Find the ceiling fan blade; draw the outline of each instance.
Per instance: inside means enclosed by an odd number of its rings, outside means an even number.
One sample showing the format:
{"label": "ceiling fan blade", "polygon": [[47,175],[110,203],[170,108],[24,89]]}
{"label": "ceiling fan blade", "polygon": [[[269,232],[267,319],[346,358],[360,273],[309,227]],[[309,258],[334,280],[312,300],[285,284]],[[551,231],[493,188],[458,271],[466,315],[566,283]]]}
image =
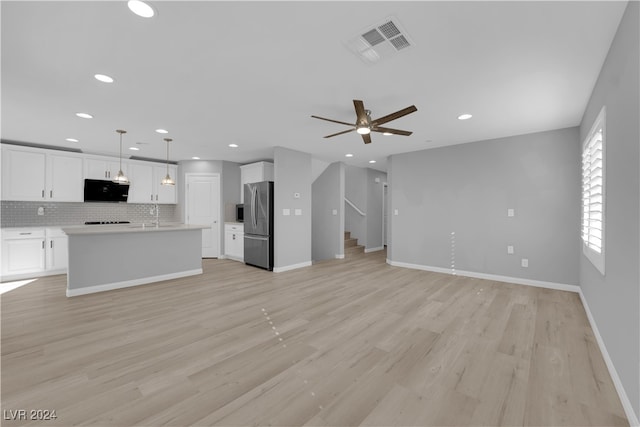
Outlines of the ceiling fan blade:
{"label": "ceiling fan blade", "polygon": [[356,123],[362,123],[362,122],[366,123],[367,119],[367,115],[364,106],[363,101],[359,100],[353,100],[354,105],[357,117]]}
{"label": "ceiling fan blade", "polygon": [[355,128],[354,128],[336,133],[330,135],[324,136],[324,138],[328,138],[339,135],[351,132],[355,130]]}
{"label": "ceiling fan blade", "polygon": [[406,108],[382,117],[372,121],[372,124],[374,127],[380,124],[383,124],[401,117],[414,112],[418,109],[413,105]]}
{"label": "ceiling fan blade", "polygon": [[374,127],[370,130],[377,132],[384,133],[389,133],[397,135],[408,136],[412,134],[412,132],[411,131],[407,131],[389,128],[381,127]]}
{"label": "ceiling fan blade", "polygon": [[321,117],[313,115],[310,117],[323,120],[331,122],[345,125],[350,126],[354,126],[354,124],[352,123],[348,123],[331,119]]}
{"label": "ceiling fan blade", "polygon": [[362,138],[365,144],[368,144],[372,142],[371,139],[370,134],[361,134]]}

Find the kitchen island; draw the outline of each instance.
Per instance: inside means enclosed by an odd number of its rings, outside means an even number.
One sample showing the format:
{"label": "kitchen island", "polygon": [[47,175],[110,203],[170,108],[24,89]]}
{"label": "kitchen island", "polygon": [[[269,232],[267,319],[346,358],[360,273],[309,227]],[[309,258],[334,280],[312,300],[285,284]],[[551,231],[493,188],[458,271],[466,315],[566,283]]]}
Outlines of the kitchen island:
{"label": "kitchen island", "polygon": [[78,226],[61,227],[68,237],[68,248],[67,297],[111,290],[200,274],[202,273],[202,230],[209,226],[171,223],[158,225],[130,224]]}

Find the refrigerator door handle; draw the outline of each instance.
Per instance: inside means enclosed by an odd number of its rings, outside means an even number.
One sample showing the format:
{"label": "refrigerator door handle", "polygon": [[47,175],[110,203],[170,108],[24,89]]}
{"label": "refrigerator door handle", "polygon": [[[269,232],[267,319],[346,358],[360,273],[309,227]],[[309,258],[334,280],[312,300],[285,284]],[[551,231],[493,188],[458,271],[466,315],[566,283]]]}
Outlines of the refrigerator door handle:
{"label": "refrigerator door handle", "polygon": [[245,239],[255,240],[266,241],[270,238],[267,237],[263,237],[255,236],[246,235],[245,233]]}
{"label": "refrigerator door handle", "polygon": [[257,228],[258,224],[257,218],[258,214],[257,198],[258,194],[258,190],[257,186],[253,186],[253,200],[252,204],[253,208],[253,214],[254,228]]}

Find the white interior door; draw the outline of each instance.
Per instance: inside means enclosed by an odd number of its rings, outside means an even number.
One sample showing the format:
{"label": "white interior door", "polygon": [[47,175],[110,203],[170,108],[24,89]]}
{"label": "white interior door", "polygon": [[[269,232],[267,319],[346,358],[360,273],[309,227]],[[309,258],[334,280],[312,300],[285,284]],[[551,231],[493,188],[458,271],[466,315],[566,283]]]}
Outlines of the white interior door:
{"label": "white interior door", "polygon": [[220,179],[218,174],[197,175],[187,174],[186,179],[186,224],[209,225],[210,228],[202,230],[202,258],[215,258],[220,256]]}

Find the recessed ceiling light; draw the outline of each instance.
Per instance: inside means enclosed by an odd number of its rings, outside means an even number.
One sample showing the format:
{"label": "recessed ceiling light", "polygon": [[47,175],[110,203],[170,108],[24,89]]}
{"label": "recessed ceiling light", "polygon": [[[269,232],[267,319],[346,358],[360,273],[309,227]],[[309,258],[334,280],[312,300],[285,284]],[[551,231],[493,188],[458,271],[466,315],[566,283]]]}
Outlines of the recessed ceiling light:
{"label": "recessed ceiling light", "polygon": [[167,130],[163,129],[156,129],[155,132],[162,134],[167,134],[168,132]]}
{"label": "recessed ceiling light", "polygon": [[372,164],[377,162],[374,160],[370,160],[369,163]]}
{"label": "recessed ceiling light", "polygon": [[193,156],[192,159],[195,160],[199,160],[200,158],[201,157]]}
{"label": "recessed ceiling light", "polygon": [[388,136],[393,135],[392,133],[388,132],[383,132],[383,135]]}
{"label": "recessed ceiling light", "polygon": [[76,112],[78,113],[75,113],[77,117],[88,119],[90,119],[94,117],[90,114],[81,112]]}
{"label": "recessed ceiling light", "polygon": [[458,117],[459,120],[466,120],[472,118],[472,115],[470,114],[464,113],[466,114],[463,114],[459,116]]}
{"label": "recessed ceiling light", "polygon": [[141,149],[137,147],[129,147],[129,150],[135,151],[139,151]]}
{"label": "recessed ceiling light", "polygon": [[98,80],[105,83],[111,83],[115,80],[111,77],[103,74],[95,74],[94,77]]}
{"label": "recessed ceiling light", "polygon": [[344,155],[346,156],[344,157],[350,157],[348,158],[355,156],[353,154],[349,153]]}
{"label": "recessed ceiling light", "polygon": [[229,147],[233,148],[237,148],[240,146],[236,145],[238,144],[232,143],[228,145]]}
{"label": "recessed ceiling light", "polygon": [[71,142],[75,142],[75,143],[79,142],[79,140],[74,138],[66,138],[66,141]]}
{"label": "recessed ceiling light", "polygon": [[138,0],[129,0],[127,5],[132,12],[141,17],[148,18],[153,17],[155,13],[153,8],[145,2]]}

